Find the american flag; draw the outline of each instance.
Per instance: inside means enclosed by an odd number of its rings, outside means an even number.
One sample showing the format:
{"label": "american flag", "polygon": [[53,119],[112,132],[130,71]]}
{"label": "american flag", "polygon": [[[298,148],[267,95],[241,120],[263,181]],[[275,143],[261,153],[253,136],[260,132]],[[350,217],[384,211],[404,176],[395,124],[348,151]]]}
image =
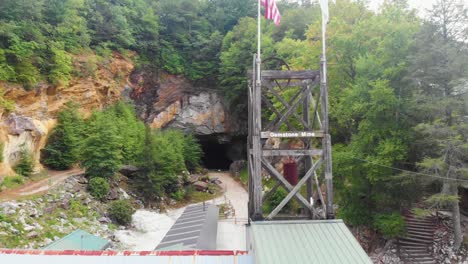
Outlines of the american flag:
{"label": "american flag", "polygon": [[265,18],[268,19],[273,20],[276,26],[278,26],[280,23],[281,19],[281,15],[276,5],[275,0],[260,0],[261,5],[265,7]]}

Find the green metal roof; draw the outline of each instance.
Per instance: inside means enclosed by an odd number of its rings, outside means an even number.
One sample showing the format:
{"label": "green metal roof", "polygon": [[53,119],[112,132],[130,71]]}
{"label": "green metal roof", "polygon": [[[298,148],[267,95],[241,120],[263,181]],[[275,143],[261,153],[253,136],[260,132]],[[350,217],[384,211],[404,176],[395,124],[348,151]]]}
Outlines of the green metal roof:
{"label": "green metal roof", "polygon": [[84,231],[79,229],[78,229],[73,232],[62,238],[50,244],[42,249],[49,250],[103,250],[109,247],[110,243],[106,240],[102,238],[95,236]]}
{"label": "green metal roof", "polygon": [[342,220],[311,220],[307,221],[271,221],[253,222],[248,226],[249,248],[255,259],[255,264],[277,264],[282,263],[308,264],[312,263],[329,264],[334,263],[339,264],[367,263],[371,264],[372,262],[366,253],[346,226]]}

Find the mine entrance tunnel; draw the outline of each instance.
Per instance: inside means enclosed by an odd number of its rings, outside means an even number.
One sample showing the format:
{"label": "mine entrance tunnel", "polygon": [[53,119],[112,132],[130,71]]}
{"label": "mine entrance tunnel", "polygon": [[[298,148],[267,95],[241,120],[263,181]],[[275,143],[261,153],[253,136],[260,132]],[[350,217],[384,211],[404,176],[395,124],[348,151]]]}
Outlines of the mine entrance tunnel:
{"label": "mine entrance tunnel", "polygon": [[238,160],[245,159],[246,155],[245,150],[245,137],[234,137],[218,134],[220,135],[212,135],[196,136],[202,148],[204,154],[202,157],[202,165],[208,169],[213,170],[223,170],[228,171],[230,165],[233,161]]}

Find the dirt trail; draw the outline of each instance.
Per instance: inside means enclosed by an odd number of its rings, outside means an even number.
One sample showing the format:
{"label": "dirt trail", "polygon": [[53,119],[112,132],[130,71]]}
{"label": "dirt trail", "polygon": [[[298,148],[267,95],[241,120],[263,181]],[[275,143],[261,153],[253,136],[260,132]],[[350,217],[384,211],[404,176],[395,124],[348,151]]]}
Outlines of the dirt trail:
{"label": "dirt trail", "polygon": [[65,171],[48,171],[49,177],[36,181],[30,182],[16,189],[9,190],[0,192],[0,201],[5,201],[19,199],[31,195],[44,193],[52,187],[62,182],[69,177],[77,175],[84,173],[84,170],[80,169],[73,169]]}
{"label": "dirt trail", "polygon": [[224,190],[224,194],[222,197],[215,199],[215,204],[229,203],[233,206],[235,213],[233,217],[227,219],[219,220],[218,223],[217,250],[246,250],[246,227],[248,216],[248,194],[244,187],[238,182],[233,179],[228,172],[210,172],[209,175],[212,178],[218,178],[222,183],[221,185]]}

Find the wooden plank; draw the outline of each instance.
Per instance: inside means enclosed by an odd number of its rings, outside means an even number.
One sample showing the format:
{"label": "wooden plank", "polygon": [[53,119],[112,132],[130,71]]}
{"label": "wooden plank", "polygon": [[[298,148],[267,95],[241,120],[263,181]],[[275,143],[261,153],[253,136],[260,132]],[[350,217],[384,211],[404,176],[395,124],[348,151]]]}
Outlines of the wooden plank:
{"label": "wooden plank", "polygon": [[[304,98],[304,96],[308,93],[310,93],[310,87],[306,85],[305,89],[302,90],[301,93],[300,99],[298,100],[292,105],[290,107],[286,112],[280,119],[277,123],[275,127],[274,126],[275,130],[278,129],[279,125],[280,125],[292,115],[295,114],[293,115],[297,116],[295,112],[300,103],[303,102]],[[307,130],[307,127],[305,123],[304,126]],[[302,118],[301,120],[300,118],[299,120],[303,122]]]}
{"label": "wooden plank", "polygon": [[[284,116],[288,114],[291,109],[293,110],[292,115],[298,120],[299,120],[306,129],[309,127],[307,125],[296,113],[297,103],[304,99],[306,93],[310,93],[310,87],[306,85],[291,99],[289,103],[279,94],[276,91],[270,87],[268,87],[269,91],[279,100],[288,111],[281,117],[274,127],[275,127],[277,130],[279,125],[281,125],[281,121]],[[296,100],[297,98],[301,98],[297,101]],[[296,107],[293,108],[294,104]],[[285,118],[289,118],[289,116]],[[293,106],[290,105],[292,104]]]}
{"label": "wooden plank", "polygon": [[[276,115],[275,119],[270,122],[271,123],[267,125],[267,129],[270,129],[274,124],[279,119],[282,114],[277,110],[266,96],[262,95],[263,102],[273,111]],[[285,123],[289,129],[293,130],[295,129],[293,125],[287,120],[286,119]]]}
{"label": "wooden plank", "polygon": [[323,137],[323,131],[319,130],[315,131],[287,131],[283,132],[269,131],[262,131],[261,134],[261,138],[319,138]]}
{"label": "wooden plank", "polygon": [[[303,119],[307,124],[308,130],[312,131],[313,127],[311,126],[310,109],[312,101],[312,92],[305,97],[303,105],[303,109],[302,113],[303,115]],[[307,180],[306,185],[306,197],[308,201],[311,201],[313,197],[313,178],[311,177]],[[311,166],[313,161],[313,160],[311,156],[306,156],[303,160],[304,169],[307,170],[313,166]],[[309,138],[303,138],[304,146],[305,149],[310,149],[311,147],[311,139]],[[309,214],[310,218],[313,219],[315,212],[310,211]],[[312,205],[312,209],[314,209],[313,204]],[[320,152],[322,152],[321,149]]]}
{"label": "wooden plank", "polygon": [[[265,158],[261,158],[261,163],[263,167],[271,175],[278,180],[279,183],[288,191],[289,191],[293,190],[293,186],[272,166]],[[305,208],[309,210],[311,210],[311,206],[309,202],[299,193],[295,193],[295,199]]]}
{"label": "wooden plank", "polygon": [[288,194],[281,202],[267,217],[267,219],[271,219],[279,213],[284,206],[288,203],[291,198],[297,194],[300,189],[312,175],[322,163],[322,159],[321,159],[313,165],[307,172],[298,183]]}
{"label": "wooden plank", "polygon": [[261,75],[262,79],[314,79],[318,77],[319,77],[320,73],[319,71],[306,70],[298,71],[294,71],[272,70],[262,70]]}
{"label": "wooden plank", "polygon": [[287,150],[275,149],[269,150],[265,150],[265,148],[262,152],[262,156],[264,157],[275,156],[321,156],[323,151],[320,149],[305,149]]}
{"label": "wooden plank", "polygon": [[[314,80],[318,79],[320,75],[320,71],[318,70],[310,70],[294,71],[272,70],[262,70],[261,75],[262,79],[288,79],[305,80],[309,79]],[[247,71],[247,76],[248,78],[252,78],[252,73],[253,73],[252,69]]]}

